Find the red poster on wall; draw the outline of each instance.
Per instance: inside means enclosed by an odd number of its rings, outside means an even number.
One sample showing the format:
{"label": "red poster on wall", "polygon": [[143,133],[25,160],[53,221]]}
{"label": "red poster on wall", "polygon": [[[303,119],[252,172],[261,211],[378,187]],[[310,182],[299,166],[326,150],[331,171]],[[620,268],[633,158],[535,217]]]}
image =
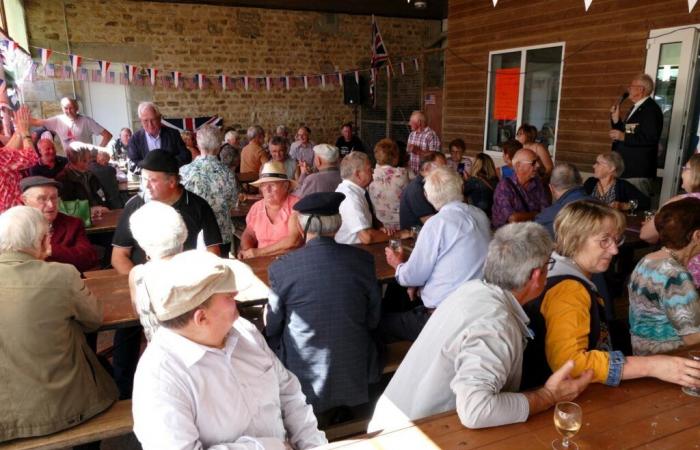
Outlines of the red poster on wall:
{"label": "red poster on wall", "polygon": [[495,84],[494,119],[499,120],[517,120],[517,113],[519,90],[520,72],[519,68],[496,69]]}

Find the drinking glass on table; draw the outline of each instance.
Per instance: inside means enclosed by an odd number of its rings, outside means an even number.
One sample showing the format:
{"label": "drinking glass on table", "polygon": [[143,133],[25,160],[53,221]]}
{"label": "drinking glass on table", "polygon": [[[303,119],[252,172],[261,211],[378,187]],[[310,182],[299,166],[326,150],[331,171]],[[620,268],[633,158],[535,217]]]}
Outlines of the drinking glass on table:
{"label": "drinking glass on table", "polygon": [[415,239],[417,239],[419,234],[421,230],[421,227],[419,226],[413,226],[410,228],[411,236]]}
{"label": "drinking glass on table", "polygon": [[578,450],[578,445],[574,442],[570,440],[580,429],[582,424],[582,409],[578,404],[571,402],[560,402],[556,404],[553,418],[555,427],[558,433],[562,435],[562,439],[557,439],[551,442],[553,450]]}
{"label": "drinking glass on table", "polygon": [[[700,397],[700,388],[684,387],[683,386],[682,391],[682,392],[688,395],[696,397]],[[696,351],[690,351],[688,352],[689,358],[696,361],[700,361],[700,351],[694,350]]]}
{"label": "drinking glass on table", "polygon": [[638,201],[634,199],[633,199],[628,202],[629,206],[629,211],[630,215],[634,215],[635,213],[635,211],[638,206]]}
{"label": "drinking glass on table", "polygon": [[401,239],[393,239],[389,240],[389,247],[395,252],[399,252],[402,246],[402,242]]}

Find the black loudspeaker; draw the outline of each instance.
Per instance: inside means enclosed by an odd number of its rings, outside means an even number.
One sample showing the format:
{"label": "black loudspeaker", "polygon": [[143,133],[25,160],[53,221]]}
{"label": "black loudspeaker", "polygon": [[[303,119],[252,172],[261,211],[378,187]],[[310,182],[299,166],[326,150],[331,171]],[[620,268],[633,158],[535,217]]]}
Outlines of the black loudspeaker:
{"label": "black loudspeaker", "polygon": [[360,83],[357,82],[354,73],[343,74],[344,102],[344,104],[349,105],[361,105],[363,102],[362,88],[363,80],[360,76]]}

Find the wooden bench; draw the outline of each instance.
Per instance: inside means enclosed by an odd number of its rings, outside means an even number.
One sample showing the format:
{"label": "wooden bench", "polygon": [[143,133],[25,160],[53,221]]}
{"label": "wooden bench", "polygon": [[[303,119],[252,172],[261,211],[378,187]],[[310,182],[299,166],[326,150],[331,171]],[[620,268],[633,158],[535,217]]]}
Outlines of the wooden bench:
{"label": "wooden bench", "polygon": [[131,400],[117,401],[107,410],[79,425],[54,434],[39,437],[19,439],[0,444],[0,450],[20,450],[39,449],[44,450],[69,448],[78,445],[85,444],[127,434],[133,431],[132,405]]}
{"label": "wooden bench", "polygon": [[[354,435],[366,433],[367,427],[369,423],[369,418],[362,418],[333,425],[324,430],[329,441],[333,441],[347,438]],[[412,341],[399,341],[387,345],[387,360],[382,372],[383,375],[393,374],[398,368],[403,359],[412,345]]]}

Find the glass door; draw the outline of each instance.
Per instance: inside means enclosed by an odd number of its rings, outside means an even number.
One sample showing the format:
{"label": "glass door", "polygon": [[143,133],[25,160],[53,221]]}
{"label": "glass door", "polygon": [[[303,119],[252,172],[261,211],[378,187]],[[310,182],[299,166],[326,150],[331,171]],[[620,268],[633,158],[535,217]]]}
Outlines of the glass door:
{"label": "glass door", "polygon": [[698,56],[697,31],[693,29],[664,29],[651,31],[647,46],[647,55],[645,72],[655,80],[654,99],[662,109],[664,120],[663,128],[658,151],[657,174],[662,180],[660,195],[660,204],[677,193],[679,189],[681,168],[688,156],[694,149],[692,136],[698,132],[698,114],[695,102],[699,67],[696,63]]}

